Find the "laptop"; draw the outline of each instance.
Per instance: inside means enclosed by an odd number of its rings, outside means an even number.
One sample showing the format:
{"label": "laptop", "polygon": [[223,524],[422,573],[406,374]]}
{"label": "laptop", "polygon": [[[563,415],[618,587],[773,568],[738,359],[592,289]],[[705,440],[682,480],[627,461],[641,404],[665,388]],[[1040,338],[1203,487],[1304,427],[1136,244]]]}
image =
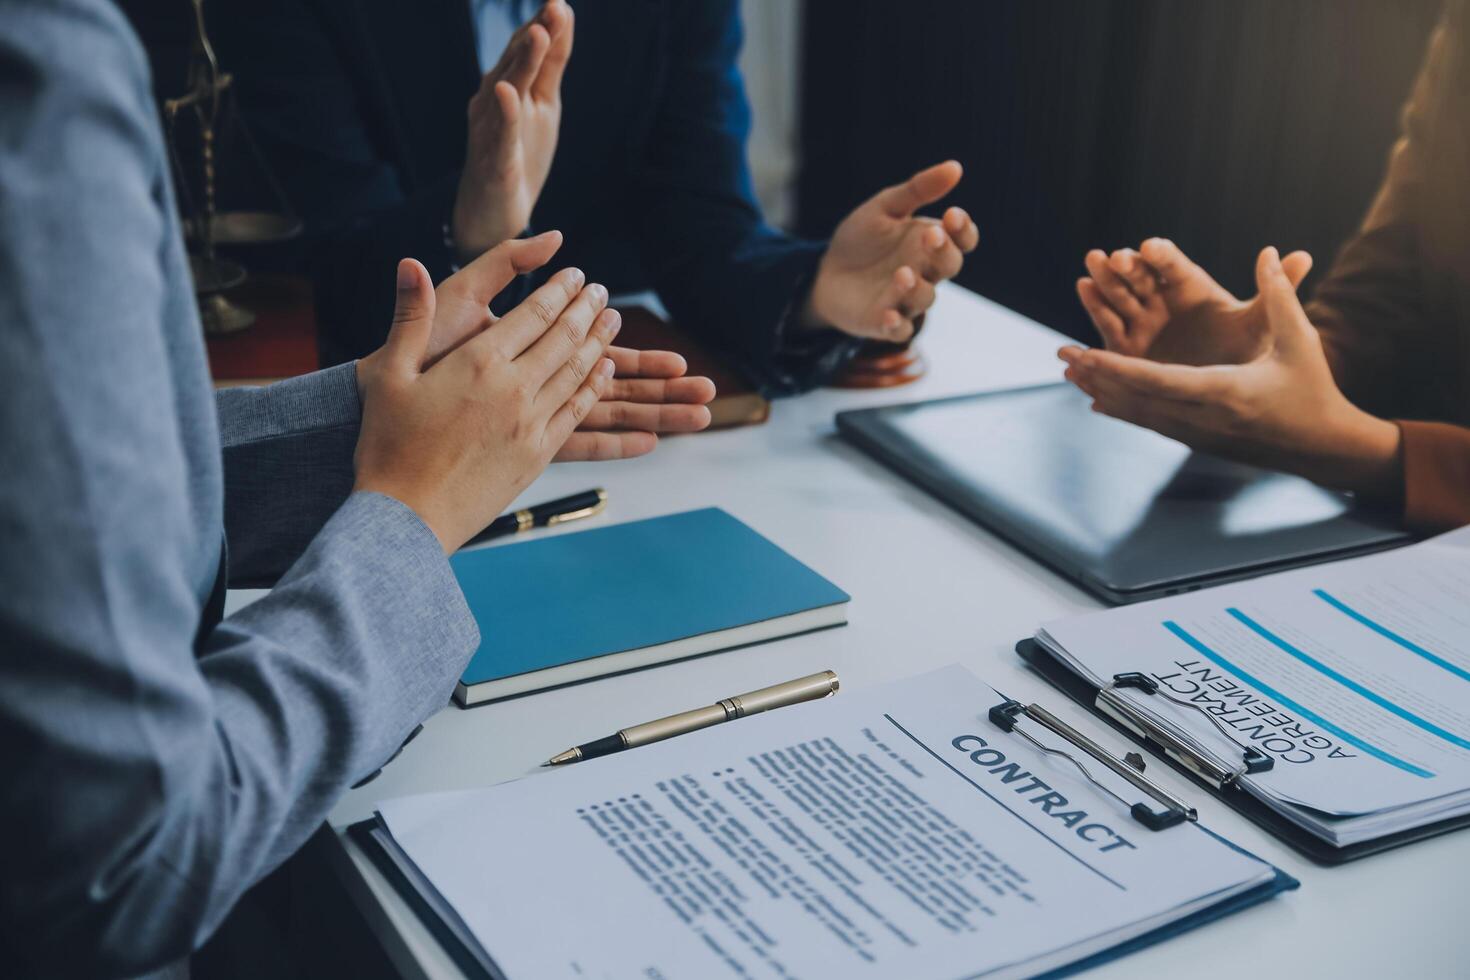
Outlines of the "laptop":
{"label": "laptop", "polygon": [[1109,603],[1121,604],[1161,597],[1269,572],[1384,550],[1413,540],[1392,515],[1363,508],[1350,495],[1328,490],[1306,480],[1197,453],[1157,433],[1092,412],[1088,397],[1067,383],[1047,385],[840,413],[836,425],[844,438],[940,499]]}

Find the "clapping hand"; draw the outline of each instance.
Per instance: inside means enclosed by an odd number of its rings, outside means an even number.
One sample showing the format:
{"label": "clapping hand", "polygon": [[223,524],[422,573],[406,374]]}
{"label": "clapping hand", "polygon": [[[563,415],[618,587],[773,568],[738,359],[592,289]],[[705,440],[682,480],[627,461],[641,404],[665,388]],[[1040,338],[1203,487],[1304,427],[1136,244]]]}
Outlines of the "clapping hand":
{"label": "clapping hand", "polygon": [[[1158,431],[1197,449],[1301,475],[1324,484],[1386,501],[1398,493],[1402,479],[1399,428],[1352,405],[1336,385],[1320,338],[1294,292],[1301,275],[1291,275],[1274,247],[1261,251],[1255,270],[1259,295],[1247,305],[1233,299],[1200,271],[1173,266],[1175,277],[1160,289],[1198,297],[1165,317],[1148,313],[1169,309],[1168,302],[1116,303],[1106,287],[1081,291],[1110,346],[1108,350],[1061,349],[1068,379],[1092,398],[1094,410]],[[1172,350],[1188,352],[1192,363],[1166,363],[1126,351],[1131,348],[1151,355],[1167,338]],[[1303,274],[1310,260],[1297,252],[1296,269]]]}
{"label": "clapping hand", "polygon": [[[357,363],[363,418],[355,455],[355,490],[386,494],[409,506],[438,537],[446,553],[453,552],[503,511],[567,443],[610,386],[615,365],[603,355],[621,323],[616,311],[607,308],[607,291],[575,269],[561,269],[525,301],[498,320],[488,316],[486,304],[522,268],[543,265],[554,253],[561,238],[555,234],[500,244],[447,280],[436,292],[424,267],[410,258],[399,263],[394,322],[385,346]],[[459,343],[430,355],[435,333],[457,335]]]}
{"label": "clapping hand", "polygon": [[[1245,302],[1234,297],[1168,239],[1151,238],[1136,250],[1123,248],[1110,254],[1094,249],[1084,260],[1089,276],[1077,281],[1077,293],[1109,351],[1160,361],[1189,364],[1244,363],[1260,352],[1267,331],[1263,296]],[[1312,267],[1311,256],[1298,250],[1282,259],[1283,270],[1293,287],[1299,286]]]}
{"label": "clapping hand", "polygon": [[550,170],[557,143],[561,113],[561,80],[572,50],[574,15],[565,0],[548,0],[538,13],[514,33],[498,63],[485,76],[468,106],[467,151],[450,225],[452,239],[462,261],[470,260],[504,240],[516,237],[526,228]]}
{"label": "clapping hand", "polygon": [[978,228],[963,209],[951,206],[940,219],[916,216],[914,212],[952,192],[963,174],[959,163],[951,161],[921,171],[903,183],[884,189],[854,210],[837,228],[801,311],[801,322],[808,327],[832,327],[857,337],[900,343],[913,337],[916,319],[933,304],[937,284],[958,274],[965,255],[978,245]]}

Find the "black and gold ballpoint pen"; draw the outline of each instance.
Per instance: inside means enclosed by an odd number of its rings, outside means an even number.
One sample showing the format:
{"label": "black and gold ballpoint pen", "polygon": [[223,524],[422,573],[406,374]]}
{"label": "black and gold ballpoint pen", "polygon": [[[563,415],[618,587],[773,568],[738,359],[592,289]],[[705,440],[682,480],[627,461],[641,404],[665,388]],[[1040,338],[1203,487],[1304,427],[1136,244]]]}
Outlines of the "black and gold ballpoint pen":
{"label": "black and gold ballpoint pen", "polygon": [[691,710],[621,730],[612,735],[561,752],[541,765],[557,766],[603,756],[665,739],[768,710],[831,696],[839,690],[838,676],[833,670],[822,672],[721,700],[716,704]]}
{"label": "black and gold ballpoint pen", "polygon": [[607,495],[605,489],[597,488],[567,497],[521,509],[502,515],[469,541],[466,545],[474,545],[505,535],[521,533],[536,527],[551,526],[593,516],[606,509]]}

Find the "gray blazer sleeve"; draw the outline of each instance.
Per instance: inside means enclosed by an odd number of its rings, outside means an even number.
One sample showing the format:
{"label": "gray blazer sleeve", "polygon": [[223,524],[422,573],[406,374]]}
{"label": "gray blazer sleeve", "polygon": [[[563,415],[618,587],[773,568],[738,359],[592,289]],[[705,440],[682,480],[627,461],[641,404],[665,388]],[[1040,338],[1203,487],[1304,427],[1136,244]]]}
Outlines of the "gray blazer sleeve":
{"label": "gray blazer sleeve", "polygon": [[[216,420],[142,51],[115,7],[104,0],[8,0],[0,8],[0,492],[0,949],[5,976],[135,975],[185,957],[209,935],[241,893],[289,856],[317,827],[346,787],[381,764],[420,720],[443,706],[477,641],[476,629],[435,536],[401,503],[372,493],[344,496],[267,598],[219,624],[202,617],[220,559],[224,502]],[[292,419],[293,387],[268,395],[269,418]],[[331,375],[299,384],[331,387]]]}
{"label": "gray blazer sleeve", "polygon": [[353,456],[361,421],[354,362],[264,387],[231,387],[216,393],[224,466],[224,514],[232,586],[270,585],[294,562],[351,490],[354,479]]}

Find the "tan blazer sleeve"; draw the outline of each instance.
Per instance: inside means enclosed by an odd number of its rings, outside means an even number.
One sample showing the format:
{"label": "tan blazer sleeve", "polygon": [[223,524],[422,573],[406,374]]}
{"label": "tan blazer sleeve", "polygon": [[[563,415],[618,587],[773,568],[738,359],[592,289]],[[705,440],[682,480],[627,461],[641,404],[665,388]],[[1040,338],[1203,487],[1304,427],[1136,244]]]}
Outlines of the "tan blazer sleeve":
{"label": "tan blazer sleeve", "polygon": [[1375,414],[1390,416],[1404,412],[1413,399],[1415,372],[1433,369],[1433,334],[1436,326],[1425,307],[1421,217],[1424,213],[1432,129],[1443,116],[1441,77],[1451,47],[1445,23],[1431,37],[1428,54],[1403,112],[1401,136],[1391,151],[1386,176],[1358,232],[1344,245],[1306,310],[1321,334],[1337,383],[1352,402]]}
{"label": "tan blazer sleeve", "polygon": [[[1306,311],[1321,334],[1335,377],[1345,394],[1362,409],[1387,418],[1466,419],[1459,401],[1467,387],[1462,347],[1466,342],[1470,272],[1462,235],[1470,168],[1467,133],[1470,128],[1470,85],[1466,71],[1465,1],[1454,0],[1430,41],[1428,53],[1402,116],[1402,134],[1391,152],[1386,177],[1358,233],[1346,244]],[[1405,523],[1420,530],[1435,530],[1470,523],[1470,429],[1440,421],[1399,421],[1403,442]]]}
{"label": "tan blazer sleeve", "polygon": [[1437,531],[1470,524],[1470,428],[1435,422],[1399,421],[1402,436],[1405,489],[1405,523],[1416,530]]}

